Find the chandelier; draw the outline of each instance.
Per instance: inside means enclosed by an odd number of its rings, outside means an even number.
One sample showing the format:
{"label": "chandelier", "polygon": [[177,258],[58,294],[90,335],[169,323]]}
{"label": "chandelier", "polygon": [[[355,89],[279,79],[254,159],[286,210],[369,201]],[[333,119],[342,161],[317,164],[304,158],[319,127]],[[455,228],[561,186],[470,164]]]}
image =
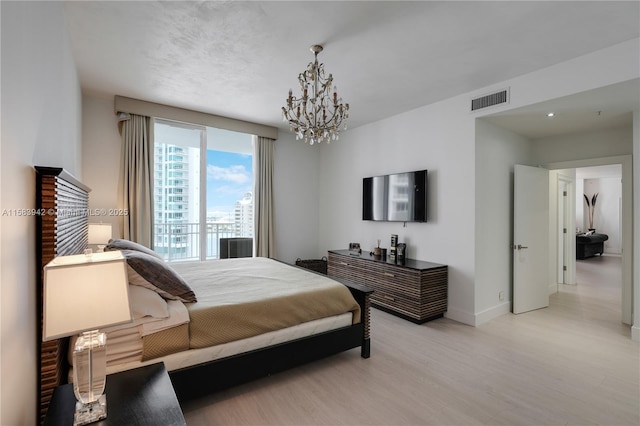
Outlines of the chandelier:
{"label": "chandelier", "polygon": [[346,120],[349,116],[349,104],[342,104],[342,98],[338,98],[336,86],[331,94],[333,80],[332,73],[325,77],[324,64],[319,64],[317,56],[324,48],[320,45],[314,45],[309,48],[315,55],[315,61],[309,64],[306,70],[298,75],[298,79],[303,96],[298,98],[294,97],[290,89],[286,107],[282,107],[283,120],[289,122],[290,130],[296,134],[296,140],[303,140],[311,145],[338,139],[340,127],[342,126],[342,130],[346,130]]}

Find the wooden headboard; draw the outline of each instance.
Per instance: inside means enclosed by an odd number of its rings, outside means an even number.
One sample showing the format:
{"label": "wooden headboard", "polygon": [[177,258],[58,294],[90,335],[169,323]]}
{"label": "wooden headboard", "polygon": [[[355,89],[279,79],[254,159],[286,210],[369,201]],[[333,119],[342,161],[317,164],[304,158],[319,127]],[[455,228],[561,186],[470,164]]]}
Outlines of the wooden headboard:
{"label": "wooden headboard", "polygon": [[67,370],[67,356],[68,338],[45,342],[42,342],[42,309],[43,267],[55,257],[61,255],[82,254],[87,246],[88,238],[89,188],[61,168],[45,167],[36,167],[36,232],[37,306],[37,342],[39,349],[39,359],[38,414],[42,425],[55,387],[66,382]]}

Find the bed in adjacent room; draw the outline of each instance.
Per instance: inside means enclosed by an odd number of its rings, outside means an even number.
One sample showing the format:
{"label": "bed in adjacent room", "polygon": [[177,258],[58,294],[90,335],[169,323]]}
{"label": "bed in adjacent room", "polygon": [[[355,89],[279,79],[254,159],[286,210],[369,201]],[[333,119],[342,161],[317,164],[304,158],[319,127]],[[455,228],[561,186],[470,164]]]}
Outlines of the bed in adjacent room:
{"label": "bed in adjacent room", "polygon": [[[178,398],[184,400],[209,393],[356,347],[361,347],[361,357],[368,358],[370,351],[369,326],[369,289],[341,283],[320,274],[267,258],[243,258],[169,264],[148,249],[125,240],[114,240],[107,249],[121,250],[127,261],[133,322],[104,330],[107,334],[107,374],[162,361],[168,370]],[[59,223],[62,216],[44,216],[38,218],[40,238],[38,262],[39,274],[43,265],[58,255],[76,254],[85,249],[87,240],[87,218]],[[60,209],[59,201],[66,199],[69,188],[75,194],[72,209],[87,209],[88,196],[79,203],[77,193],[88,193],[88,189],[60,169],[38,168],[38,209]],[[41,361],[41,408],[46,412],[47,397],[57,384],[63,383],[67,375],[67,342],[63,340],[54,344],[43,343]],[[50,377],[53,370],[58,383],[52,384]]]}

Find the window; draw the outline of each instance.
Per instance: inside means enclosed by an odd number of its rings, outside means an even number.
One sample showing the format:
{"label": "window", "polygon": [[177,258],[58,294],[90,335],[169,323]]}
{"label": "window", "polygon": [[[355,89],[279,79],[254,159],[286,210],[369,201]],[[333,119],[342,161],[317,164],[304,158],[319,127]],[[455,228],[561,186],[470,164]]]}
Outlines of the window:
{"label": "window", "polygon": [[219,258],[219,238],[253,237],[253,135],[201,126],[156,119],[154,126],[154,236],[153,249],[167,260],[199,260]]}

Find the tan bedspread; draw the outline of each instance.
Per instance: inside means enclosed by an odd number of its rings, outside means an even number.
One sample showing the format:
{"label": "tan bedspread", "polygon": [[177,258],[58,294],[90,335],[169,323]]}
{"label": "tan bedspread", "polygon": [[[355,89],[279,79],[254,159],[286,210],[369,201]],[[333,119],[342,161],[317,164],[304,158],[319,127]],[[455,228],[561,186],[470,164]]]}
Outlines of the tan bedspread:
{"label": "tan bedspread", "polygon": [[186,304],[189,311],[189,348],[202,348],[241,339],[284,328],[321,318],[351,312],[354,324],[360,322],[360,309],[347,287],[326,277],[267,258],[241,258],[192,263],[177,263],[172,265],[193,288],[198,299],[197,303]]}

